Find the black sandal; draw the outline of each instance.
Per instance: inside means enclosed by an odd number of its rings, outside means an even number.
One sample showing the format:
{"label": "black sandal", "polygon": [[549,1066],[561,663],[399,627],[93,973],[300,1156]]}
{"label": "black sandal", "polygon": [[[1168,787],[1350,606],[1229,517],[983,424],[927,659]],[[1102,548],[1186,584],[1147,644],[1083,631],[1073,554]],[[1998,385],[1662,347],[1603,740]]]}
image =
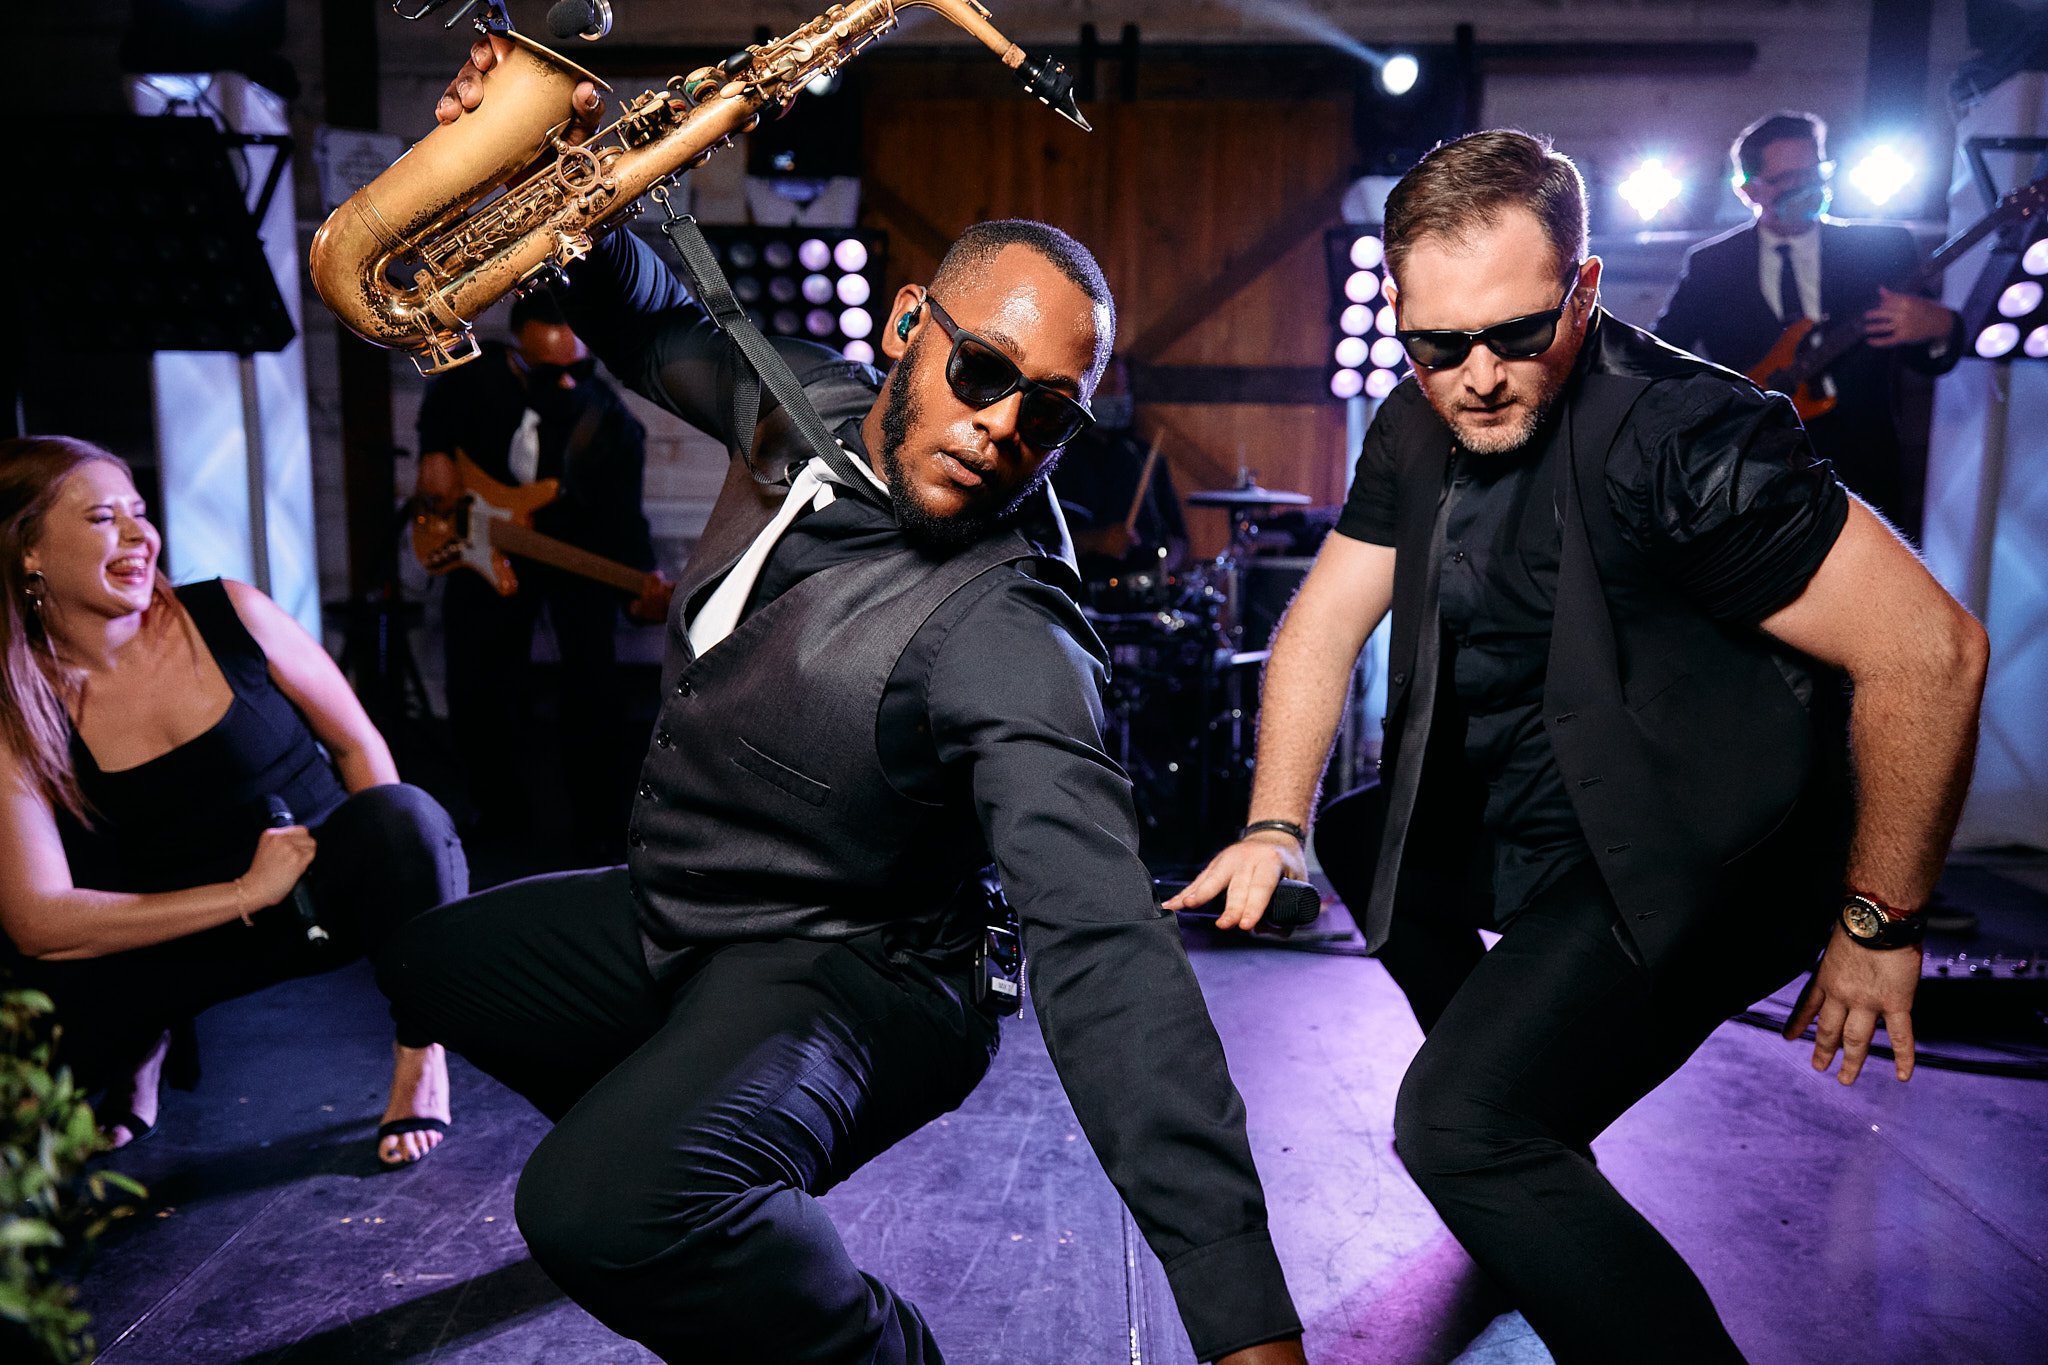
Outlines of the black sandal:
{"label": "black sandal", "polygon": [[434,1118],[414,1116],[384,1122],[377,1128],[377,1161],[385,1170],[394,1170],[415,1164],[431,1154],[432,1148],[418,1157],[394,1161],[386,1160],[383,1155],[382,1146],[384,1138],[416,1132],[430,1131],[445,1135],[449,1129],[449,1122]]}
{"label": "black sandal", "polygon": [[114,1150],[120,1150],[137,1145],[153,1135],[157,1127],[155,1122],[145,1122],[132,1112],[123,1112],[98,1117],[98,1127],[102,1135],[107,1135],[116,1127],[127,1128],[131,1135],[129,1142]]}

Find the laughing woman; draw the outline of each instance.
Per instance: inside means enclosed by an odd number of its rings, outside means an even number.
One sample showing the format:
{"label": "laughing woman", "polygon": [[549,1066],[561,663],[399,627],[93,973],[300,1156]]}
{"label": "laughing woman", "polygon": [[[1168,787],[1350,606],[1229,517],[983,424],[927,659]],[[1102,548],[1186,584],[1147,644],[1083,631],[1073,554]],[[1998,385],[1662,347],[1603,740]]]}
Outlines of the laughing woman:
{"label": "laughing woman", "polygon": [[[403,919],[467,892],[467,864],[447,814],[424,791],[400,784],[388,748],[322,647],[258,590],[219,579],[173,589],[157,567],[161,542],[123,461],[90,443],[59,436],[0,440],[0,932],[0,954],[18,982],[51,994],[62,1030],[60,1055],[84,1089],[103,1093],[101,1123],[117,1146],[153,1129],[166,1031],[214,1004],[361,956]],[[387,1167],[416,1161],[441,1140],[449,1118],[445,1054],[399,1018],[393,1080],[376,1153]],[[279,799],[299,824],[267,829]],[[307,909],[328,937],[308,935]]]}

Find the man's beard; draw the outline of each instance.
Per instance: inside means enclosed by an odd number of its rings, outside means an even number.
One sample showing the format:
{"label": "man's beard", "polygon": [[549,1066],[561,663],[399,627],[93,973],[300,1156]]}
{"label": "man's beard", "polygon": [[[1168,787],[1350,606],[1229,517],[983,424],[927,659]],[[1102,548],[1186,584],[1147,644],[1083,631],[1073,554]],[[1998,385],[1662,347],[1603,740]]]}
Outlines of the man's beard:
{"label": "man's beard", "polygon": [[1425,391],[1438,415],[1452,431],[1460,446],[1470,453],[1483,456],[1509,456],[1526,448],[1542,428],[1566,385],[1571,370],[1567,367],[1563,372],[1546,376],[1534,400],[1526,404],[1522,418],[1511,425],[1491,427],[1477,432],[1468,432],[1457,411],[1447,412]]}
{"label": "man's beard", "polygon": [[881,451],[883,473],[897,522],[914,545],[948,555],[984,538],[1043,484],[1056,461],[1047,459],[1017,497],[995,512],[943,515],[932,512],[915,500],[903,463],[903,449],[910,430],[921,414],[909,381],[918,350],[925,342],[921,334],[892,369],[884,388],[881,424],[883,435]]}

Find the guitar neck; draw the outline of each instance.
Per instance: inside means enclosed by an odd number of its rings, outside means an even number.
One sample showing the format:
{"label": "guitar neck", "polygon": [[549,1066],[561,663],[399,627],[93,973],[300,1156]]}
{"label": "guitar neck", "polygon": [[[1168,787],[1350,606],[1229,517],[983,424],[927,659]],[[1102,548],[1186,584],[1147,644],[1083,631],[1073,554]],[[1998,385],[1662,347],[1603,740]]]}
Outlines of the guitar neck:
{"label": "guitar neck", "polygon": [[550,565],[566,572],[595,580],[636,596],[642,591],[646,576],[638,570],[508,521],[494,519],[489,526],[490,543],[497,550]]}

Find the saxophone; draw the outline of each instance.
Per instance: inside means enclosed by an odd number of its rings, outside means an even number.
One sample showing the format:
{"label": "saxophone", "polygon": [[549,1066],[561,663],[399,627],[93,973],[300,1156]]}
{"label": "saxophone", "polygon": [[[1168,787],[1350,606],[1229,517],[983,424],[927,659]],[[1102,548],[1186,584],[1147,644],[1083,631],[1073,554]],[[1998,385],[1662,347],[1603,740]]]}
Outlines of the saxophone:
{"label": "saxophone", "polygon": [[[566,142],[571,93],[581,80],[610,88],[585,69],[499,23],[478,26],[509,39],[513,48],[485,76],[487,99],[454,123],[437,127],[330,215],[312,240],[309,273],[322,300],[349,329],[374,344],[409,351],[422,375],[450,369],[481,353],[469,322],[508,292],[587,253],[596,238],[638,211],[637,201],[755,125],[769,105],[785,113],[809,82],[830,75],[895,26],[900,10],[923,4],[974,36],[1021,76],[1027,90],[1084,130],[1090,128],[1073,100],[1071,78],[1057,60],[1033,60],[995,28],[978,0],[848,0],[786,35],[648,91],[624,104],[617,119],[579,146]],[[410,287],[393,277],[398,269],[410,272]],[[501,184],[506,192],[482,203]]]}

